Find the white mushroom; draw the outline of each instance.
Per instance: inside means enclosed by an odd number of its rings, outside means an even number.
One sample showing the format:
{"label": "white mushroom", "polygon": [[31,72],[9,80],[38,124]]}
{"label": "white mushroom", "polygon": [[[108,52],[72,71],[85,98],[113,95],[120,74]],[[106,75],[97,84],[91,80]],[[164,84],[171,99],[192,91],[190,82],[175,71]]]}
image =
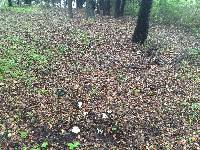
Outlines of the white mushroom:
{"label": "white mushroom", "polygon": [[108,118],[107,114],[106,113],[102,113],[102,118],[104,119]]}
{"label": "white mushroom", "polygon": [[80,101],[78,103],[78,107],[81,108],[82,108],[83,103]]}
{"label": "white mushroom", "polygon": [[78,126],[74,126],[71,131],[76,134],[78,134],[80,132],[80,128]]}

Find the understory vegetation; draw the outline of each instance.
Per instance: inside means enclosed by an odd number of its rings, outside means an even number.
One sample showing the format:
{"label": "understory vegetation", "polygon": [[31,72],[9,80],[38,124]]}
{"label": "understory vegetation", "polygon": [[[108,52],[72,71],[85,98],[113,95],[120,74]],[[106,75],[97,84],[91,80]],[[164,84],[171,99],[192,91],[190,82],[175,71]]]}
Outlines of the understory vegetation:
{"label": "understory vegetation", "polygon": [[[97,15],[95,19],[85,19],[82,10],[74,11],[74,18],[68,19],[65,8],[33,6],[13,7],[5,7],[0,10],[0,149],[29,150],[41,150],[45,149],[60,150],[64,149],[75,150],[94,150],[141,150],[159,150],[163,149],[170,150],[200,150],[200,49],[199,28],[200,23],[199,8],[195,12],[197,6],[189,2],[167,0],[166,6],[155,2],[152,11],[152,20],[147,40],[143,45],[134,44],[131,40],[136,21],[129,17],[123,17],[116,19],[114,17]],[[126,5],[125,14],[136,16],[139,7],[135,1],[134,5]]]}
{"label": "understory vegetation", "polygon": [[[200,19],[197,18],[200,18],[200,6],[198,1],[192,0],[161,0],[163,1],[158,0],[154,0],[153,6],[151,14],[151,18],[152,22],[159,23],[161,23],[165,25],[173,25],[194,33],[199,36],[200,34]],[[125,13],[125,14],[130,15],[136,17],[139,9],[139,1],[135,0],[130,0],[130,2],[128,1],[126,6]]]}

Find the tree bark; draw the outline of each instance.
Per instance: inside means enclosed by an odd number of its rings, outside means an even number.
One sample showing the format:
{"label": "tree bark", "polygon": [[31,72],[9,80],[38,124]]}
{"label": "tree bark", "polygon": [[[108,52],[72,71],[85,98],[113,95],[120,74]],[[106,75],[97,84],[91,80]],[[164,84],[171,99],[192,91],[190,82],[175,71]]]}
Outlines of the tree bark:
{"label": "tree bark", "polygon": [[141,5],[139,10],[137,23],[134,33],[132,37],[132,42],[135,43],[140,44],[144,44],[145,40],[147,39],[149,26],[149,20],[152,4],[152,0],[142,0]]}
{"label": "tree bark", "polygon": [[24,4],[25,3],[27,5],[31,5],[31,0],[25,0]]}
{"label": "tree bark", "polygon": [[52,6],[55,6],[55,0],[51,0]]}
{"label": "tree bark", "polygon": [[110,8],[111,8],[110,4],[110,0],[104,0],[104,6],[103,15],[108,15],[109,17],[110,13]]}
{"label": "tree bark", "polygon": [[121,0],[120,12],[120,16],[124,16],[124,7],[125,9],[126,0]]}
{"label": "tree bark", "polygon": [[100,14],[102,17],[104,14],[104,0],[97,0],[97,14]]}
{"label": "tree bark", "polygon": [[72,0],[68,0],[68,12],[69,18],[73,18],[72,5]]}
{"label": "tree bark", "polygon": [[121,0],[115,0],[115,6],[114,17],[117,18],[120,16],[120,10]]}
{"label": "tree bark", "polygon": [[64,3],[64,8],[66,8],[68,4],[68,0],[65,0]]}
{"label": "tree bark", "polygon": [[21,5],[20,0],[17,0],[17,5],[20,6]]}
{"label": "tree bark", "polygon": [[95,2],[92,0],[86,0],[86,11],[85,9],[86,13],[86,18],[94,18],[95,16],[94,12],[95,6]]}
{"label": "tree bark", "polygon": [[97,0],[96,6],[97,10],[96,12],[97,14],[101,14],[100,3],[101,0]]}
{"label": "tree bark", "polygon": [[126,0],[116,0],[115,3],[115,10],[114,17],[117,18],[124,15],[124,10],[126,2]]}
{"label": "tree bark", "polygon": [[8,0],[8,6],[11,7],[12,7],[12,0]]}
{"label": "tree bark", "polygon": [[85,0],[76,0],[76,5],[78,9],[84,8],[83,7],[83,3],[84,5]]}

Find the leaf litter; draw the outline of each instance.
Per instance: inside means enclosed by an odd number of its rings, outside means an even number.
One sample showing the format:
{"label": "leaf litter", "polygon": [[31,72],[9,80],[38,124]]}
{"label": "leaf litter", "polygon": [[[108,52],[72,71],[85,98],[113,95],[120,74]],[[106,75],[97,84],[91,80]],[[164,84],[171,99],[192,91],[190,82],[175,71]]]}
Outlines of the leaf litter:
{"label": "leaf litter", "polygon": [[[199,59],[194,59],[195,63],[189,62],[187,57],[182,57],[182,53],[194,49],[198,52],[200,48],[200,40],[189,33],[173,26],[167,26],[152,24],[147,43],[143,46],[132,45],[131,38],[136,21],[128,17],[117,19],[110,17],[98,17],[94,20],[85,20],[80,12],[75,14],[76,17],[70,20],[66,18],[66,10],[48,9],[38,13],[28,14],[22,13],[0,12],[0,50],[2,67],[0,71],[0,116],[0,143],[2,148],[19,148],[24,145],[28,148],[39,147],[40,143],[43,147],[46,140],[45,146],[49,149],[61,149],[74,146],[75,140],[77,149],[146,149],[150,148],[159,149],[199,149],[200,136],[200,110],[199,98],[200,84]],[[9,53],[14,53],[18,60],[13,61],[10,57],[14,57]],[[8,60],[2,61],[5,56]],[[23,131],[20,136],[19,131]]]}

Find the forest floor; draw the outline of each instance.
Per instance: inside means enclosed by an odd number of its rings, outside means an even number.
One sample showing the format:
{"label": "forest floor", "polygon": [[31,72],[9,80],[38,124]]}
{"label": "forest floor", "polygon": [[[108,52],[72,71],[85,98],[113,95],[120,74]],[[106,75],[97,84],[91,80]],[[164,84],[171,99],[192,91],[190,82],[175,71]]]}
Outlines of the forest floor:
{"label": "forest floor", "polygon": [[200,48],[200,39],[176,27],[151,24],[148,40],[144,47],[131,44],[131,36],[134,30],[135,21],[128,17],[117,19],[110,17],[98,17],[94,20],[85,20],[80,13],[75,14],[74,18],[69,20],[66,16],[66,12],[56,9],[40,10],[25,13],[19,10],[9,11],[0,11],[0,143],[1,149],[17,149],[30,150],[50,149],[54,150],[69,149],[94,150],[142,150],[149,149],[166,150],[170,149],[179,150],[200,150]]}

